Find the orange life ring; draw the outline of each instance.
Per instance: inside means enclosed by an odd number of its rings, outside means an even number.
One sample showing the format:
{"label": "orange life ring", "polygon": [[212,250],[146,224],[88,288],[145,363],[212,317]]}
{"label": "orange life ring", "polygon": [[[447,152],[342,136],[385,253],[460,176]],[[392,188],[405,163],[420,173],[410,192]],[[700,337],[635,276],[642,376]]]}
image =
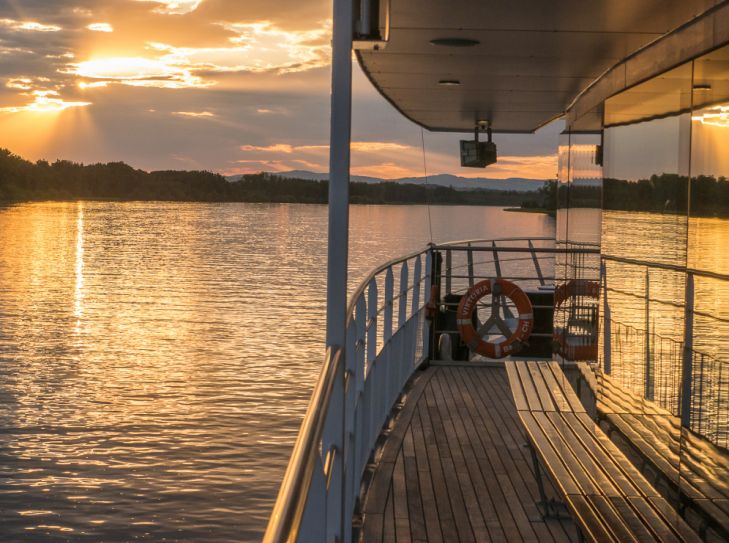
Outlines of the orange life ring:
{"label": "orange life ring", "polygon": [[[527,295],[516,284],[504,279],[487,279],[476,284],[462,297],[457,310],[457,322],[460,335],[471,351],[490,358],[502,358],[510,354],[518,352],[522,345],[532,332],[533,324],[533,311],[531,303]],[[478,300],[493,292],[498,295],[508,297],[515,305],[519,313],[518,324],[515,331],[503,341],[499,343],[486,342],[474,327],[473,322],[473,316]],[[491,321],[500,321],[502,325],[506,326],[500,316],[494,310],[491,316],[482,327],[487,325]],[[492,307],[498,308],[496,302]]]}
{"label": "orange life ring", "polygon": [[[567,339],[567,332],[563,329],[556,329],[553,336],[555,341],[558,346],[558,351],[565,359],[573,361],[588,361],[597,359],[598,349],[597,341],[593,338],[589,343],[575,344],[569,345]],[[600,292],[600,286],[598,282],[581,279],[574,279],[560,285],[555,289],[554,302],[555,310],[568,299],[577,296],[583,296],[599,300]]]}

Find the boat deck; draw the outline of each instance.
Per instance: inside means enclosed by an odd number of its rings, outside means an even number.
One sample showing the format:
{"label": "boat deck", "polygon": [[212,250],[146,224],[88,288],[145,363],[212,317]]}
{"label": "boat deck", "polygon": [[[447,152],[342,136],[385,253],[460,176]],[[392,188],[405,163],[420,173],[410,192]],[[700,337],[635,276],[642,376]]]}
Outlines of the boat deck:
{"label": "boat deck", "polygon": [[[396,542],[577,541],[577,528],[569,518],[543,520],[538,505],[539,495],[530,452],[511,395],[505,370],[501,367],[434,366],[421,373],[409,391],[403,407],[386,441],[363,506],[363,537],[365,542]],[[556,498],[556,492],[546,480],[547,496]]]}

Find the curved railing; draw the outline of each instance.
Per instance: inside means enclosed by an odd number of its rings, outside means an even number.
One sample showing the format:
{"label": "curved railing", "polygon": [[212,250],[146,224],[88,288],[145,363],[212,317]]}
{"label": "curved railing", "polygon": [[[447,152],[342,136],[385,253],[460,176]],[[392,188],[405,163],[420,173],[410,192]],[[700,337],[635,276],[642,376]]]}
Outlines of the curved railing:
{"label": "curved railing", "polygon": [[[445,292],[461,290],[460,283],[471,284],[482,276],[510,276],[520,274],[537,285],[552,281],[554,255],[565,250],[553,247],[553,238],[515,238],[467,240],[438,245],[393,260],[375,269],[353,293],[346,315],[346,343],[344,347],[327,351],[320,377],[315,387],[264,537],[265,542],[302,541],[351,541],[353,536],[353,516],[357,509],[363,476],[394,405],[414,372],[428,357],[431,323],[424,317],[432,283],[445,282]],[[486,261],[474,255],[488,255]]]}
{"label": "curved railing", "polygon": [[428,321],[423,317],[432,279],[432,247],[391,261],[375,269],[353,294],[347,312],[345,348],[327,351],[323,367],[309,404],[264,537],[264,542],[303,541],[351,541],[353,513],[360,493],[360,483],[379,435],[408,379],[427,357]]}

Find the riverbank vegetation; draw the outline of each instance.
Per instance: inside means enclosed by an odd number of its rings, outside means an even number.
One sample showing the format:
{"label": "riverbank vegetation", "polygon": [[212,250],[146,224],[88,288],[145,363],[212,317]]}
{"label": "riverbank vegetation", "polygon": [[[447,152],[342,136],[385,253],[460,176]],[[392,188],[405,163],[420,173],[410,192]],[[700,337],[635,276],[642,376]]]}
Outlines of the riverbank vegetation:
{"label": "riverbank vegetation", "polygon": [[[265,173],[245,175],[238,181],[230,181],[221,175],[204,171],[161,171],[145,172],[121,162],[85,165],[63,160],[51,163],[44,161],[33,163],[4,150],[0,150],[0,201],[73,200],[81,199],[96,200],[149,200],[172,201],[316,203],[327,203],[328,182],[285,178]],[[464,191],[442,186],[382,182],[378,183],[352,183],[350,189],[350,202],[364,204],[409,204],[496,205],[512,206],[520,204],[526,192],[477,189]]]}

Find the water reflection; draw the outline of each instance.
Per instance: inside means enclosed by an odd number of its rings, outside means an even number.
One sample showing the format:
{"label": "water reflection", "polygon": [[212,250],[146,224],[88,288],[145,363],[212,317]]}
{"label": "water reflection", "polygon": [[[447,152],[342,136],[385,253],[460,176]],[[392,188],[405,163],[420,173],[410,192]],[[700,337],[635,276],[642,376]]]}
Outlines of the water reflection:
{"label": "water reflection", "polygon": [[84,246],[84,225],[83,202],[78,202],[77,204],[76,241],[75,274],[74,313],[76,320],[76,328],[75,332],[79,334],[81,323],[81,319],[83,311],[84,264],[83,260]]}
{"label": "water reflection", "polygon": [[[322,358],[326,247],[326,207],[299,205],[113,203],[89,202],[18,205],[0,210],[0,527],[0,540],[87,541],[248,541],[260,538]],[[353,206],[350,286],[355,286],[371,268],[392,257],[424,246],[428,241],[427,211],[421,206]],[[491,236],[554,236],[554,221],[546,215],[507,213],[495,208],[432,207],[433,228],[438,240]]]}

